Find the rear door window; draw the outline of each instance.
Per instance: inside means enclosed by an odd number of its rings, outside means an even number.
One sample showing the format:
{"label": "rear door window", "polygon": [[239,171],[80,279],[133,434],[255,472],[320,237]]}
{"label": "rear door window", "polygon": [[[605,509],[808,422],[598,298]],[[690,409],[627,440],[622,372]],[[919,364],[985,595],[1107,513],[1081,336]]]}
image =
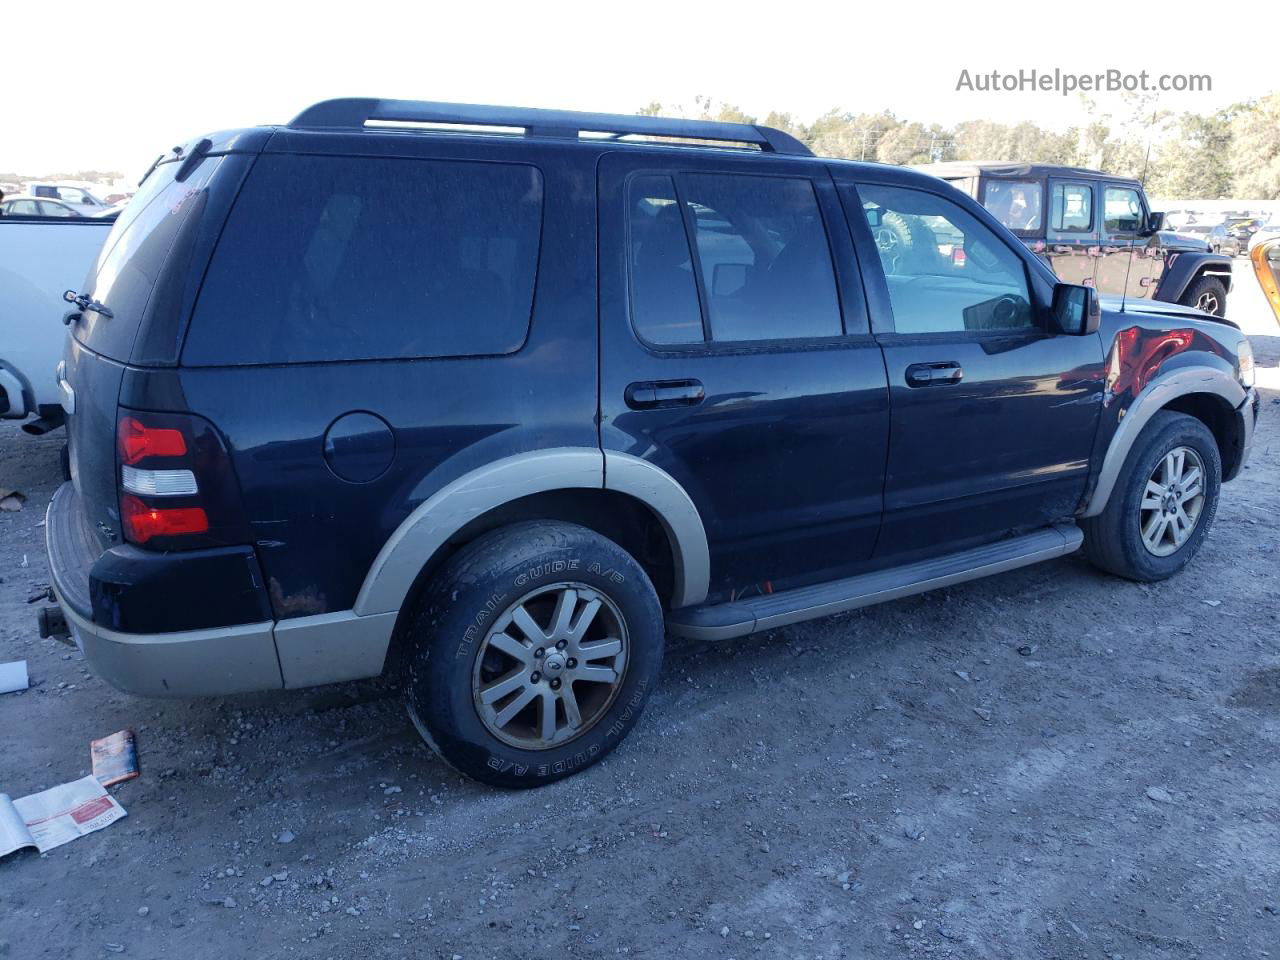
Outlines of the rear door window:
{"label": "rear door window", "polygon": [[183,354],[184,365],[232,365],[502,354],[519,350],[528,333],[540,242],[543,184],[538,169],[520,164],[358,157],[267,155],[258,159],[228,218],[199,297]]}
{"label": "rear door window", "polygon": [[688,173],[675,176],[642,175],[632,179],[630,189],[630,248],[633,320],[638,334],[653,344],[681,344],[709,340],[720,343],[836,337],[844,332],[828,236],[811,181],[797,178]]}
{"label": "rear door window", "polygon": [[1086,233],[1092,231],[1092,188],[1086,183],[1052,182],[1050,206],[1051,212],[1051,230],[1056,233]]}
{"label": "rear door window", "polygon": [[983,205],[1006,227],[1018,234],[1032,234],[1043,229],[1042,208],[1043,185],[1037,180],[1015,180],[999,178],[986,180],[983,194]]}

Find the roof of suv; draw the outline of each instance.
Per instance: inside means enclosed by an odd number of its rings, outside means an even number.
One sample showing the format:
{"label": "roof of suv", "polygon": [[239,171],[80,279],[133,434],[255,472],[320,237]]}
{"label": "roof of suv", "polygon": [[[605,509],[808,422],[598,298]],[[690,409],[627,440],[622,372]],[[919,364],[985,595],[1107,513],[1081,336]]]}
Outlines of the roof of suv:
{"label": "roof of suv", "polygon": [[274,148],[286,152],[300,148],[300,138],[354,137],[483,138],[490,142],[527,140],[587,150],[648,149],[733,153],[863,169],[878,179],[917,184],[938,178],[932,169],[816,156],[808,146],[790,134],[765,125],[665,117],[373,98],[340,98],[313,104],[286,124],[216,131],[192,140],[159,157],[156,162],[195,161],[200,155],[260,151],[278,137],[283,137]]}
{"label": "roof of suv", "polygon": [[1114,175],[1092,169],[1062,165],[1023,163],[1007,161],[951,161],[924,165],[918,165],[913,168],[943,179],[980,176],[1009,177],[1076,176],[1095,177],[1128,184],[1138,184],[1137,179]]}
{"label": "roof of suv", "polygon": [[437,131],[452,129],[456,132],[523,132],[525,136],[571,140],[586,139],[616,141],[631,136],[724,142],[728,144],[745,144],[759,148],[762,152],[811,157],[813,151],[791,135],[771,127],[754,124],[542,109],[367,98],[344,98],[322,101],[304,110],[288,124],[288,128],[335,130],[367,129],[367,124],[424,124]]}

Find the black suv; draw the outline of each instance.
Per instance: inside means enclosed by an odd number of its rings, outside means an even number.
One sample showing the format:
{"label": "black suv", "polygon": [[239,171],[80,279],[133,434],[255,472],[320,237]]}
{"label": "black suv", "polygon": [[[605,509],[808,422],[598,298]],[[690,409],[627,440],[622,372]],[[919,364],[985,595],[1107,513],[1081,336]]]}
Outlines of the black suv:
{"label": "black suv", "polygon": [[[116,687],[148,695],[208,695],[319,684],[400,671],[413,718],[425,739],[458,770],[494,784],[524,786],[552,781],[604,757],[633,726],[659,674],[665,636],[732,638],[1054,558],[1081,547],[1102,568],[1140,581],[1168,577],[1191,560],[1212,523],[1221,485],[1243,467],[1258,411],[1249,345],[1235,326],[1188,309],[1145,302],[1104,310],[1092,289],[1065,284],[980,205],[939,180],[906,169],[817,158],[788,134],[750,125],[379,100],[336,100],[312,106],[288,125],[215,134],[161,157],[119,220],[67,319],[71,332],[60,376],[70,435],[70,478],[50,504],[46,534],[57,599],[85,656]],[[878,249],[873,234],[888,219],[941,238],[898,255]]]}
{"label": "black suv", "polygon": [[1223,317],[1232,283],[1231,257],[1190,245],[1163,228],[1163,214],[1152,211],[1140,181],[1087,169],[1064,166],[1002,162],[951,162],[921,166],[916,169],[941,177],[979,201],[1047,263],[1063,281],[1094,286],[1101,293],[1129,299],[1152,299],[1195,307]]}

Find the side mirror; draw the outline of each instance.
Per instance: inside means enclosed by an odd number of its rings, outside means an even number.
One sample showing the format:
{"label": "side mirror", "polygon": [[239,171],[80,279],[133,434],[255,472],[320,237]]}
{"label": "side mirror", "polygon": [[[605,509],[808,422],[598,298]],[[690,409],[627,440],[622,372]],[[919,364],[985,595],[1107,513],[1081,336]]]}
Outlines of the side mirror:
{"label": "side mirror", "polygon": [[1101,316],[1101,306],[1095,289],[1087,286],[1060,283],[1055,286],[1052,307],[1052,316],[1058,332],[1062,334],[1082,336],[1094,333],[1099,329]]}
{"label": "side mirror", "polygon": [[1256,275],[1268,302],[1272,309],[1278,323],[1280,323],[1280,238],[1257,243],[1249,255]]}
{"label": "side mirror", "polygon": [[1143,226],[1143,234],[1148,236],[1164,229],[1165,215],[1163,212],[1156,212],[1152,211],[1147,213],[1145,222]]}

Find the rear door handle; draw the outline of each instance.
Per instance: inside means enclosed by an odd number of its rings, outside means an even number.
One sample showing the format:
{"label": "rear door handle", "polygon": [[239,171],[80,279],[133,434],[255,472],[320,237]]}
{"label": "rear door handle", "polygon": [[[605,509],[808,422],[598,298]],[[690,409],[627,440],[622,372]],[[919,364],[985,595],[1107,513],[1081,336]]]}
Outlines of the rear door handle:
{"label": "rear door handle", "polygon": [[935,386],[959,383],[963,378],[963,369],[957,361],[918,363],[909,365],[906,369],[906,382],[909,387],[916,387]]}
{"label": "rear door handle", "polygon": [[702,402],[705,396],[704,386],[700,381],[693,379],[679,380],[639,381],[628,385],[623,396],[628,406],[633,409],[649,409],[696,405]]}

